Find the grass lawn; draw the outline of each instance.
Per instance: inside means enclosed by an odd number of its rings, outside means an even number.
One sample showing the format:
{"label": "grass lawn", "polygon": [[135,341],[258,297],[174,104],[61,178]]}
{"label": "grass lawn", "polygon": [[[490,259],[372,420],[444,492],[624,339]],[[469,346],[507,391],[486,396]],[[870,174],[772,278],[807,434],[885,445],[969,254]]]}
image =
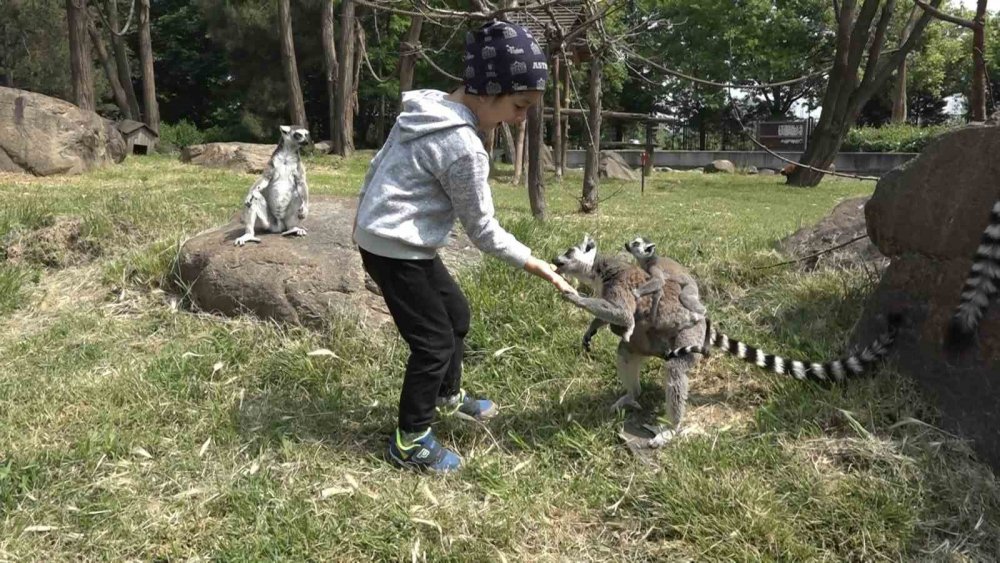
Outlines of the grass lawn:
{"label": "grass lawn", "polygon": [[[473,308],[465,387],[500,402],[502,415],[485,428],[447,421],[437,425],[439,435],[464,456],[466,467],[459,475],[440,479],[399,472],[380,459],[391,429],[407,350],[391,326],[379,333],[358,330],[352,319],[333,319],[325,332],[283,327],[249,318],[227,319],[190,312],[171,282],[171,268],[181,239],[229,220],[253,180],[252,176],[185,165],[157,155],[81,176],[42,178],[0,174],[0,240],[29,240],[37,229],[71,219],[83,227],[76,255],[56,247],[15,265],[0,258],[0,560],[132,559],[521,561],[526,560],[916,560],[993,561],[1000,552],[1000,490],[991,471],[975,461],[966,442],[934,428],[937,416],[906,379],[887,369],[839,390],[801,384],[717,354],[693,370],[687,424],[695,430],[655,454],[652,464],[632,456],[616,436],[625,417],[606,408],[622,393],[614,369],[615,336],[601,332],[589,357],[578,346],[589,319],[539,280],[487,258],[460,279]],[[657,173],[640,197],[638,183],[604,183],[599,214],[577,214],[581,176],[548,182],[549,221],[533,221],[524,189],[508,185],[509,168],[496,171],[494,195],[501,223],[541,255],[550,258],[590,232],[607,251],[640,233],[658,242],[658,250],[692,267],[713,320],[729,334],[788,357],[838,356],[876,280],[862,270],[759,269],[788,258],[773,250],[775,241],[824,216],[840,199],[872,192],[873,183],[828,179],[815,189],[786,188],[781,178]],[[312,194],[355,195],[371,154],[345,160],[312,156],[307,166]],[[649,412],[661,407],[660,362],[649,361],[644,373],[642,402]],[[335,356],[306,356],[321,347]]]}

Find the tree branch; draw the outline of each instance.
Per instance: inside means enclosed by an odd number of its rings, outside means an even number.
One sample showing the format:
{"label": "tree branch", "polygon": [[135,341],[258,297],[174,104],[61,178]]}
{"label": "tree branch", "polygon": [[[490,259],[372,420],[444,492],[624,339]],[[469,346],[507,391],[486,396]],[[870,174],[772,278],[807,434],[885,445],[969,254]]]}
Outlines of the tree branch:
{"label": "tree branch", "polygon": [[970,29],[974,29],[982,24],[971,20],[967,20],[945,13],[930,5],[920,0],[914,0],[915,4],[931,15],[939,19],[965,27]]}

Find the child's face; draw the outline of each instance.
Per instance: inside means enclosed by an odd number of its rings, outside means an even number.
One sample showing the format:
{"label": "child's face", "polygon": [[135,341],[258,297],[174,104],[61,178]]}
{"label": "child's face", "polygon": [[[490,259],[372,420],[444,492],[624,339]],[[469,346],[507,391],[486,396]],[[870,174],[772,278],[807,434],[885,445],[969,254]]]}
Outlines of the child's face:
{"label": "child's face", "polygon": [[480,127],[484,130],[490,130],[502,123],[517,124],[525,121],[528,109],[533,105],[540,102],[543,95],[543,91],[527,91],[503,96],[485,98],[486,102],[481,105],[477,113],[480,121]]}

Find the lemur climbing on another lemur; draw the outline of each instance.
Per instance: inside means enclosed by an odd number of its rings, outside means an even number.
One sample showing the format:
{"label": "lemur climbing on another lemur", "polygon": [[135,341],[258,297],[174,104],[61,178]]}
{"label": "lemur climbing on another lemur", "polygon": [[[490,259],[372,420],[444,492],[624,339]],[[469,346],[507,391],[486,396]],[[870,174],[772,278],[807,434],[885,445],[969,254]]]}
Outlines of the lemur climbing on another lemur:
{"label": "lemur climbing on another lemur", "polygon": [[235,246],[243,246],[248,242],[262,242],[255,235],[255,230],[263,230],[288,236],[307,236],[307,230],[299,225],[308,216],[308,186],[300,155],[301,147],[309,143],[309,133],[307,129],[290,126],[280,126],[281,138],[261,176],[250,189],[244,201],[242,221],[245,225],[245,233],[234,241]]}
{"label": "lemur climbing on another lemur", "polygon": [[681,285],[682,272],[669,273],[660,289],[662,293],[654,316],[651,297],[644,295],[636,300],[633,293],[652,279],[643,269],[616,257],[599,255],[594,241],[588,236],[580,243],[552,260],[558,274],[574,278],[592,287],[598,296],[589,298],[565,293],[564,298],[596,316],[584,336],[584,346],[589,348],[589,341],[600,327],[610,323],[612,332],[623,335],[630,330],[630,338],[619,341],[617,356],[617,372],[626,392],[612,407],[638,406],[637,399],[640,393],[640,371],[646,357],[658,357],[666,360],[666,417],[670,428],[662,429],[648,444],[655,447],[664,444],[679,429],[688,394],[688,372],[711,345],[777,374],[788,374],[799,380],[809,379],[826,384],[843,382],[847,377],[861,374],[886,354],[894,339],[900,319],[891,317],[888,329],[858,354],[827,362],[790,361],[747,345],[711,328],[695,293]]}

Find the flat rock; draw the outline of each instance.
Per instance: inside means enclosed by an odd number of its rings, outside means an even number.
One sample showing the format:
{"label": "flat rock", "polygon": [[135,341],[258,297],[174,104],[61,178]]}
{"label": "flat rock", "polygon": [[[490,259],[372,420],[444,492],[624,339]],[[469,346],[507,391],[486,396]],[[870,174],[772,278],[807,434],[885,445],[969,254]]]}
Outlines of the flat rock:
{"label": "flat rock", "polygon": [[276,148],[276,144],[261,144],[234,142],[221,142],[187,146],[183,149],[180,156],[181,162],[214,168],[228,169],[240,172],[258,174],[263,171]]}
{"label": "flat rock", "polygon": [[[357,199],[313,196],[310,203],[310,215],[304,224],[310,234],[304,237],[283,237],[279,234],[263,234],[261,243],[236,248],[233,241],[245,231],[236,216],[229,224],[203,232],[187,240],[182,246],[179,259],[181,280],[190,286],[190,297],[198,310],[230,316],[249,314],[287,324],[322,327],[335,318],[347,316],[369,325],[380,325],[390,320],[382,298],[372,291],[377,289],[369,280],[367,284],[359,253],[351,238]],[[453,273],[479,261],[480,254],[464,234],[457,234],[440,254]]]}

